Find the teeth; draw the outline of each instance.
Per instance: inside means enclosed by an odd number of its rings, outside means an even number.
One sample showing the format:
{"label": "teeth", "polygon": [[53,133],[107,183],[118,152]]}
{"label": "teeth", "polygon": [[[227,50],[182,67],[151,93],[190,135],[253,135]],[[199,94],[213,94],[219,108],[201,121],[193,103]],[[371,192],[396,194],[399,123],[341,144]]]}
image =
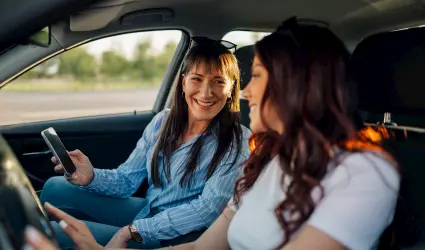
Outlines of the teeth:
{"label": "teeth", "polygon": [[213,105],[213,103],[211,102],[205,102],[198,100],[197,99],[197,103],[201,106],[208,107]]}

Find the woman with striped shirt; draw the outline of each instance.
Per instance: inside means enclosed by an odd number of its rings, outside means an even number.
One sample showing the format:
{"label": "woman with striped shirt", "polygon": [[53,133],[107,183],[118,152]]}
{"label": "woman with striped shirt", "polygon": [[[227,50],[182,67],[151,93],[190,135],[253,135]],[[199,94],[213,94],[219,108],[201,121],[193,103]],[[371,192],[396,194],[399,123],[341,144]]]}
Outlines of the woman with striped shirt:
{"label": "woman with striped shirt", "polygon": [[[103,245],[124,247],[130,242],[130,246],[136,248],[147,248],[160,247],[162,243],[193,232],[205,230],[215,221],[230,198],[238,175],[237,167],[249,156],[248,142],[249,130],[242,126],[239,119],[239,101],[240,75],[236,58],[220,41],[205,39],[197,39],[185,58],[181,70],[182,74],[175,88],[171,109],[158,113],[146,128],[136,147],[127,160],[116,169],[109,170],[93,168],[88,157],[78,150],[68,152],[78,169],[71,178],[55,177],[48,180],[42,190],[41,201],[50,203],[85,221],[96,241]],[[73,249],[73,244],[70,238],[58,229],[59,224],[53,223],[61,249]],[[145,198],[131,197],[146,178],[149,182],[149,187]],[[197,236],[193,234],[182,241],[193,240]],[[58,165],[55,170],[62,172],[62,166]],[[51,158],[55,164],[57,159]]]}

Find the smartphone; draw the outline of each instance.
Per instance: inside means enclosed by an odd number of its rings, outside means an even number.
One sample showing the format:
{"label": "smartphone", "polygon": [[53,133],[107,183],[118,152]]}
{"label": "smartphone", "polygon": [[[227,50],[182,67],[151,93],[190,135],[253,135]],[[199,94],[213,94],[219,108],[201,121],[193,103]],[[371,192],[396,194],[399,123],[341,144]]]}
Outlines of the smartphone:
{"label": "smartphone", "polygon": [[42,131],[41,134],[46,143],[51,151],[58,161],[63,167],[65,174],[65,175],[70,176],[76,171],[76,168],[63,144],[60,139],[56,132],[53,128],[49,128],[47,129]]}

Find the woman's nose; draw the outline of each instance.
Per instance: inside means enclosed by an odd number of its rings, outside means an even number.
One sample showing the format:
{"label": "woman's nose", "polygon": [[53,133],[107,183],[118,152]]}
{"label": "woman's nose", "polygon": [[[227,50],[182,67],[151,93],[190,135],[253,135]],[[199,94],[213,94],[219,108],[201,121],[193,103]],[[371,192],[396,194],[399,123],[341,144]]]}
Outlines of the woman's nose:
{"label": "woman's nose", "polygon": [[201,91],[202,97],[207,98],[211,97],[212,95],[212,89],[208,81],[204,81],[202,85]]}
{"label": "woman's nose", "polygon": [[241,92],[242,92],[242,96],[246,99],[250,99],[249,98],[251,95],[249,86],[249,82],[245,87]]}

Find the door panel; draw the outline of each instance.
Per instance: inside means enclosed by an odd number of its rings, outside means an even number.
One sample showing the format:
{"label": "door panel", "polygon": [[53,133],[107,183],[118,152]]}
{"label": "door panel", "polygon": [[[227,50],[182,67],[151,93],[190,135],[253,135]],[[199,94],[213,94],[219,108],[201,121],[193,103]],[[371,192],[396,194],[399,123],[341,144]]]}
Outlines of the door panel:
{"label": "door panel", "polygon": [[52,176],[57,175],[53,170],[54,164],[49,160],[52,156],[47,146],[41,136],[41,131],[49,127],[53,127],[56,131],[67,149],[70,150],[79,149],[89,157],[94,167],[104,169],[112,169],[118,167],[121,163],[125,161],[135,147],[145,128],[155,115],[154,111],[145,111],[137,114],[123,114],[70,119],[6,126],[0,127],[0,131],[8,142],[27,173],[36,190],[40,190],[47,179]]}

